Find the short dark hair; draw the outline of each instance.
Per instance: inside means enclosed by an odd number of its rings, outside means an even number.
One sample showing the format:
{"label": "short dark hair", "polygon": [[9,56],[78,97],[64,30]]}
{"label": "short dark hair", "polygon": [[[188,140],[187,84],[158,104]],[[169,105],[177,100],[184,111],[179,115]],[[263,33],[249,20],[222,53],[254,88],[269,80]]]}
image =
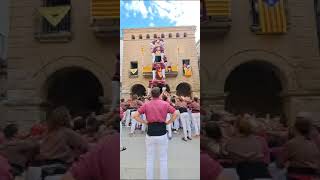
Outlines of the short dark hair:
{"label": "short dark hair", "polygon": [[207,136],[214,139],[218,141],[219,139],[220,141],[223,135],[222,134],[222,132],[219,126],[216,122],[208,122],[205,129]]}
{"label": "short dark hair", "polygon": [[198,100],[198,97],[194,97],[194,101],[197,102],[198,102],[199,98]]}
{"label": "short dark hair", "polygon": [[168,99],[169,98],[165,95],[163,95],[162,98],[163,101],[167,101]]}
{"label": "short dark hair", "polygon": [[297,117],[295,124],[295,127],[298,132],[302,135],[304,136],[308,136],[311,130],[312,126],[311,120],[307,118],[303,117]]}
{"label": "short dark hair", "polygon": [[151,91],[151,96],[154,98],[158,98],[160,95],[160,88],[158,87],[153,87]]}
{"label": "short dark hair", "polygon": [[10,139],[8,138],[13,138],[18,132],[18,125],[16,124],[10,124],[6,126],[3,131],[5,138]]}
{"label": "short dark hair", "polygon": [[123,102],[126,100],[123,98],[122,97],[120,101]]}

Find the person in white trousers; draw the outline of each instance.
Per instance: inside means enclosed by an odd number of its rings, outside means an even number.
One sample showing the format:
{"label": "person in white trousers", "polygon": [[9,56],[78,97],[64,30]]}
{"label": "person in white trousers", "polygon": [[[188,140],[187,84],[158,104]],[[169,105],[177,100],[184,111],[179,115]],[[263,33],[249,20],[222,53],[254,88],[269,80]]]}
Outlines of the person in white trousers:
{"label": "person in white trousers", "polygon": [[[168,133],[168,137],[170,141],[172,138],[172,124],[167,124],[166,127]],[[171,117],[171,115],[172,114],[168,113],[166,119],[167,122],[170,121]]]}
{"label": "person in white trousers", "polygon": [[[150,102],[146,103],[140,107],[134,116],[135,120],[142,123],[148,124],[148,130],[145,141],[146,143],[146,176],[147,180],[155,179],[154,174],[154,168],[155,158],[159,158],[160,162],[160,179],[166,180],[171,179],[168,176],[168,141],[166,129],[166,125],[172,123],[176,118],[175,110],[169,103],[164,101],[159,98],[160,94],[160,88],[154,87],[151,92],[152,98],[153,98]],[[167,113],[173,114],[170,120],[166,122]],[[145,114],[147,121],[141,120],[141,114]],[[156,151],[160,152],[158,156],[156,156]]]}
{"label": "person in white trousers", "polygon": [[194,99],[192,103],[190,104],[189,108],[191,109],[192,113],[192,124],[194,125],[195,131],[195,136],[200,136],[200,106],[199,99],[196,97],[194,97]]}
{"label": "person in white trousers", "polygon": [[179,115],[182,125],[184,137],[181,139],[185,141],[189,140],[187,139],[192,140],[191,135],[191,122],[190,115],[189,115],[186,101],[181,97],[179,99],[178,97],[177,106],[179,110],[180,114],[181,115]]}

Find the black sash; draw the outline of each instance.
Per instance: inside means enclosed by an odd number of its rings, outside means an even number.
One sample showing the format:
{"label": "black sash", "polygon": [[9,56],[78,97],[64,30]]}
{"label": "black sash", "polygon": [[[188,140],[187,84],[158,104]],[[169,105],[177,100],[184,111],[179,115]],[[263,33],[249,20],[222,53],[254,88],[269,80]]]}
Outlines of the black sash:
{"label": "black sash", "polygon": [[288,174],[294,174],[305,175],[309,175],[314,176],[319,175],[316,169],[309,168],[295,167],[288,167],[288,171],[287,169]]}
{"label": "black sash", "polygon": [[178,109],[180,113],[183,113],[188,112],[187,108],[183,107],[181,107]]}
{"label": "black sash", "polygon": [[166,128],[166,123],[164,122],[155,122],[153,123],[149,123],[148,126],[147,134],[150,136],[161,136],[166,134],[167,133]]}

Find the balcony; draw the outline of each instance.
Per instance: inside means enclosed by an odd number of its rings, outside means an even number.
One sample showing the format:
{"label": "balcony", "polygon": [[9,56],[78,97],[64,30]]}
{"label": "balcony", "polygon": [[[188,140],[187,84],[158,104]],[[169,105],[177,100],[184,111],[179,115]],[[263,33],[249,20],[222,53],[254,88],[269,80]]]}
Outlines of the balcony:
{"label": "balcony", "polygon": [[91,25],[97,37],[102,37],[119,36],[120,30],[120,1],[118,0],[91,0]]}
{"label": "balcony", "polygon": [[231,27],[231,0],[203,0],[202,4],[201,17],[201,31],[204,32],[228,32]]}
{"label": "balcony", "polygon": [[[171,78],[169,77],[173,78],[171,77],[177,77],[178,75],[178,65],[173,65],[172,64],[171,69],[167,67],[166,70],[166,77]],[[152,78],[152,66],[150,65],[146,66],[144,66],[143,69],[143,76],[146,78]]]}
{"label": "balcony", "polygon": [[37,11],[35,18],[35,30],[34,37],[40,42],[46,42],[50,43],[55,42],[61,43],[62,42],[68,42],[72,40],[71,17],[71,6],[67,5],[63,6],[42,7],[38,8]]}

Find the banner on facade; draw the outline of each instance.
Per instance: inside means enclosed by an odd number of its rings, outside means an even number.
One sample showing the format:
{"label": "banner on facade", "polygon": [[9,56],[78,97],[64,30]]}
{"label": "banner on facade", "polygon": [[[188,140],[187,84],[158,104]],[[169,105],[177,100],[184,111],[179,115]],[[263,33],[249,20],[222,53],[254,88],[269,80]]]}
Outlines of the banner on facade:
{"label": "banner on facade", "polygon": [[70,11],[71,7],[72,6],[55,6],[51,7],[40,7],[39,9],[39,13],[53,26],[57,26],[67,14]]}

